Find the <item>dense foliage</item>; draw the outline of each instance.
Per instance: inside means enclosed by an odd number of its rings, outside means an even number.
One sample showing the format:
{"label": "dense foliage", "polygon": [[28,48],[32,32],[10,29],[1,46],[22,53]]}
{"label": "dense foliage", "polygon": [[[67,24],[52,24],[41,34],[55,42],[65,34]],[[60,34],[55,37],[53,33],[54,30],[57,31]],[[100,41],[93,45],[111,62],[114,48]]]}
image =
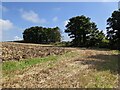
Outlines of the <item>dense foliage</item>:
{"label": "dense foliage", "polygon": [[90,18],[83,15],[70,18],[68,24],[66,26],[65,32],[68,33],[68,37],[69,35],[71,39],[72,37],[72,41],[67,43],[67,42],[60,43],[61,39],[61,36],[59,27],[52,28],[48,28],[38,27],[39,26],[29,28],[24,31],[23,34],[24,42],[37,43],[54,43],[58,45],[59,47],[59,44],[66,46],[75,46],[92,47],[100,47],[107,48],[116,49],[120,50],[120,10],[119,10],[112,12],[111,18],[110,16],[107,20],[107,34],[106,37],[102,30],[98,30],[97,25],[93,22],[90,21]]}
{"label": "dense foliage", "polygon": [[104,33],[103,32],[98,30],[97,25],[93,22],[91,22],[89,17],[85,17],[83,14],[82,16],[78,16],[70,18],[68,24],[67,23],[65,32],[69,34],[68,35],[71,37],[69,38],[73,38],[72,42],[73,46],[88,46],[86,47],[91,46],[99,46],[99,45],[105,37]]}
{"label": "dense foliage", "polygon": [[37,27],[31,27],[25,30],[23,33],[24,42],[37,43],[48,43],[55,42],[53,43],[58,42],[61,40],[61,36],[59,27],[51,28],[46,28],[35,26]]}
{"label": "dense foliage", "polygon": [[111,16],[111,17],[108,18],[107,23],[108,27],[107,28],[107,36],[110,42],[110,46],[109,44],[110,48],[115,49],[119,49],[120,51],[120,8],[118,11],[114,11]]}

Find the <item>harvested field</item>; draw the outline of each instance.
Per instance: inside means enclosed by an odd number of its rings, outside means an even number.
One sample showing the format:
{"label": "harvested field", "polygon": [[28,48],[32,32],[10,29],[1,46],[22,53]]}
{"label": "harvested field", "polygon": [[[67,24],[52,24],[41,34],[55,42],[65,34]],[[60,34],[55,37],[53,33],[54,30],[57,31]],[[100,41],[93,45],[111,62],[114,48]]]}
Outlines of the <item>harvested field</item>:
{"label": "harvested field", "polygon": [[[117,88],[119,84],[119,79],[118,81],[119,76],[120,76],[118,72],[119,68],[118,62],[120,57],[118,53],[118,52],[110,50],[92,49],[75,48],[71,48],[70,51],[60,55],[50,55],[46,57],[40,58],[34,58],[32,61],[40,61],[35,64],[22,68],[16,68],[17,66],[24,65],[30,61],[32,60],[31,59],[27,59],[25,64],[24,62],[23,64],[24,60],[20,61],[4,61],[3,64],[3,75],[2,82],[3,80],[2,87],[5,88]],[[9,68],[8,68],[7,65],[14,65]],[[65,50],[68,48],[63,48],[65,49],[60,48],[60,49]],[[54,48],[56,47],[52,47],[50,48]],[[15,64],[15,69],[14,67]]]}
{"label": "harvested field", "polygon": [[69,51],[69,50],[64,48],[56,47],[50,45],[46,45],[42,46],[44,45],[34,44],[28,44],[22,43],[24,44],[19,43],[9,42],[6,42],[2,43],[2,54],[1,58],[3,61],[14,60],[18,60],[31,58],[38,57],[44,57],[50,55],[59,55]]}

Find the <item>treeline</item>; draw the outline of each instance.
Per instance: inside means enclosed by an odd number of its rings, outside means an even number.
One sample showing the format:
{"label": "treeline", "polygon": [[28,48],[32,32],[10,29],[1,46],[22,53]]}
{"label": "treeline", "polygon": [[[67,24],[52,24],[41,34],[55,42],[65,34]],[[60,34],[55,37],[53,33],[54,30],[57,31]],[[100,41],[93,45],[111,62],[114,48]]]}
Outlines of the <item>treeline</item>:
{"label": "treeline", "polygon": [[[68,24],[66,26],[65,32],[68,33],[68,37],[69,35],[71,39],[72,37],[72,41],[68,45],[72,46],[83,47],[100,47],[105,48],[116,49],[120,50],[120,10],[119,10],[112,12],[111,18],[110,16],[107,20],[107,28],[106,26],[107,31],[106,36],[103,32],[103,31],[98,29],[96,24],[90,20],[90,18],[83,15],[70,18]],[[37,27],[33,27],[26,29],[23,33],[23,37],[25,42],[36,43],[49,43],[54,42],[52,43],[58,42],[62,41],[61,40],[60,28],[59,27],[51,28],[46,28],[35,26]]]}
{"label": "treeline", "polygon": [[78,16],[70,18],[68,24],[67,23],[65,32],[68,33],[68,34],[72,40],[72,46],[76,46],[93,47],[100,47],[105,48],[116,49],[120,50],[120,10],[116,11],[114,11],[111,16],[107,20],[107,28],[106,26],[107,31],[106,35],[102,32],[104,31],[98,30],[97,25],[93,22],[90,21],[90,18],[83,15],[82,16]]}
{"label": "treeline", "polygon": [[59,27],[52,28],[48,28],[35,26],[36,27],[31,27],[25,30],[23,33],[24,42],[35,43],[51,43],[52,42],[53,43],[62,41],[61,40],[61,36]]}

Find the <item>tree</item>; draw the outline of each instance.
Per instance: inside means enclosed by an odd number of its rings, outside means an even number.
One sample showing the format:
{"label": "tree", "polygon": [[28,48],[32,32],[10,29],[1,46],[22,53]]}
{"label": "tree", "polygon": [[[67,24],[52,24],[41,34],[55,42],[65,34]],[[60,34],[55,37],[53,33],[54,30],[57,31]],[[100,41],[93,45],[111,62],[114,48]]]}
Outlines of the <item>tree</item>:
{"label": "tree", "polygon": [[54,27],[56,28],[47,28],[46,32],[47,42],[51,42],[55,43],[56,42],[60,42],[61,40],[60,28],[58,27]]}
{"label": "tree", "polygon": [[59,27],[51,28],[46,28],[35,26],[36,27],[31,27],[27,29],[25,29],[25,31],[23,33],[24,42],[37,43],[45,43],[56,42],[60,42],[61,40],[61,36]]}
{"label": "tree", "polygon": [[38,34],[38,30],[41,28],[37,27],[33,27],[26,29],[23,34],[24,41],[29,42],[37,43],[39,41],[37,40]]}
{"label": "tree", "polygon": [[107,26],[108,24],[107,31],[107,36],[110,42],[110,48],[115,49],[119,49],[120,51],[120,8],[118,11],[114,11],[111,16],[111,18],[110,16],[107,20]]}
{"label": "tree", "polygon": [[89,17],[85,17],[84,15],[80,16],[77,16],[69,19],[69,21],[67,25],[66,24],[66,28],[65,32],[69,34],[68,35],[71,37],[69,38],[73,38],[73,46],[94,46],[98,44],[99,43],[101,42],[104,37],[104,33],[102,31],[100,32],[97,27],[97,26],[94,22],[90,22],[90,18]]}
{"label": "tree", "polygon": [[53,27],[53,33],[55,34],[52,35],[53,39],[53,42],[57,42],[55,41],[60,42],[61,40],[60,28],[59,27],[55,27],[54,29]]}

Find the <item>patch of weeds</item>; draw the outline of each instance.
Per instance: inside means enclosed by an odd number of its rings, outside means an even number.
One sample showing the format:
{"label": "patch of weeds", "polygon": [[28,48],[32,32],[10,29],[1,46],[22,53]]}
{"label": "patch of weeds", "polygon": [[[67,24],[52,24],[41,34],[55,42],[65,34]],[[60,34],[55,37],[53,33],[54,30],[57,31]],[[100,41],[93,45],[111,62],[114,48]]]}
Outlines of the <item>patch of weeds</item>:
{"label": "patch of weeds", "polygon": [[14,61],[16,60],[11,61],[7,61],[3,62],[2,67],[3,72],[3,76],[7,76],[5,75],[9,76],[9,74],[13,74],[15,71],[19,71],[24,69],[24,68],[32,66],[37,64],[42,63],[49,61],[51,62],[48,64],[48,67],[52,67],[55,63],[57,60],[61,60],[63,56],[64,57],[70,57],[74,55],[73,53],[69,52],[66,53],[63,54],[65,55],[52,55],[42,58],[37,58],[27,59],[19,61]]}
{"label": "patch of weeds", "polygon": [[99,71],[95,71],[90,73],[92,75],[90,76],[89,74],[89,78],[93,81],[89,82],[88,81],[87,88],[115,88],[117,84],[116,83],[117,76],[110,73],[110,71],[105,71],[97,72]]}
{"label": "patch of weeds", "polygon": [[57,59],[56,61],[55,59],[51,61],[48,63],[48,67],[50,68],[54,67],[55,63],[56,65],[57,60],[63,60],[66,60],[67,58],[71,59],[72,57],[76,57],[77,53],[75,52],[67,52],[62,55],[57,56]]}
{"label": "patch of weeds", "polygon": [[37,58],[29,59],[18,61],[7,61],[3,62],[2,66],[3,74],[4,75],[5,75],[17,70],[21,70],[27,67],[32,66],[39,63],[43,63],[49,61],[53,61],[57,60],[57,57],[59,56],[50,56],[42,58]]}
{"label": "patch of weeds", "polygon": [[16,61],[12,62],[13,61],[7,61],[9,62],[4,62],[2,65],[2,70],[15,70],[16,68]]}
{"label": "patch of weeds", "polygon": [[65,53],[64,56],[64,57],[68,57],[71,58],[76,56],[79,55],[78,52],[67,52],[69,53]]}
{"label": "patch of weeds", "polygon": [[120,51],[118,50],[112,50],[112,53],[115,54],[120,54]]}

